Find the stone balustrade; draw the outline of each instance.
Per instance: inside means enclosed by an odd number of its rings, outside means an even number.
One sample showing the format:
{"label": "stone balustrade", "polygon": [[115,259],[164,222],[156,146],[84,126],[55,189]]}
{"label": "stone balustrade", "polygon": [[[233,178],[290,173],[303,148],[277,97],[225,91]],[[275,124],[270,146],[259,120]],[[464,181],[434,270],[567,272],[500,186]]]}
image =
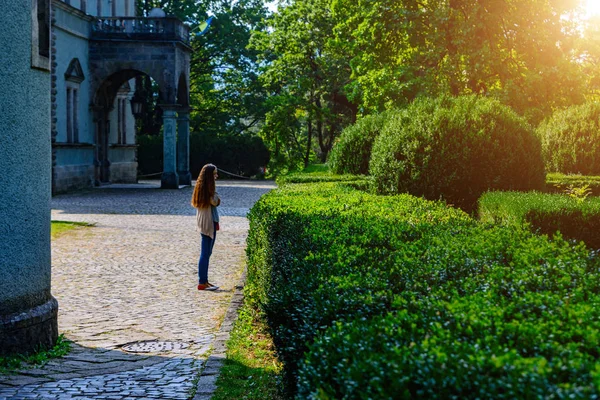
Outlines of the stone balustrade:
{"label": "stone balustrade", "polygon": [[135,17],[102,17],[96,19],[92,24],[92,39],[145,40],[157,40],[180,41],[188,45],[190,40],[189,27],[177,18],[171,17],[157,18]]}

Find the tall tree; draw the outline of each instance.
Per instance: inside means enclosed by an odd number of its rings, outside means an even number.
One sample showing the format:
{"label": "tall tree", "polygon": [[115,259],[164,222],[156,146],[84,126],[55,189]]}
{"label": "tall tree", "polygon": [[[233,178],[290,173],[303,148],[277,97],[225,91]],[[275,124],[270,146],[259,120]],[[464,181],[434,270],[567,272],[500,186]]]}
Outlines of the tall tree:
{"label": "tall tree", "polygon": [[325,160],[333,144],[335,138],[346,124],[352,121],[356,113],[356,106],[349,102],[343,87],[348,83],[350,72],[348,61],[329,45],[334,25],[329,0],[295,0],[282,5],[269,21],[269,31],[256,32],[252,40],[252,47],[260,51],[262,70],[261,80],[272,97],[280,97],[282,101],[271,101],[270,117],[266,122],[265,131],[273,132],[269,124],[281,125],[287,121],[276,121],[276,116],[299,124],[303,138],[298,147],[306,149],[304,155],[292,163],[302,161],[306,164],[310,158],[312,136],[316,138],[317,154],[321,161]]}
{"label": "tall tree", "polygon": [[197,131],[227,134],[243,134],[255,131],[265,115],[264,105],[266,94],[258,79],[257,52],[247,46],[253,31],[262,31],[265,27],[263,21],[267,14],[267,10],[262,0],[218,0],[210,3],[209,9],[215,18],[207,34],[193,38],[192,43],[194,50],[191,68],[191,97],[195,108],[192,114],[192,127]]}

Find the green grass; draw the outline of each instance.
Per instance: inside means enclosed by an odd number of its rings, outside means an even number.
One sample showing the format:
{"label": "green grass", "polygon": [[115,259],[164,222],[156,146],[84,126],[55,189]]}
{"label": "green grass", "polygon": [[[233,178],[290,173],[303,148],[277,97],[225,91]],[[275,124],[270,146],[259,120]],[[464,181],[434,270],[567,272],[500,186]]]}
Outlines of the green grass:
{"label": "green grass", "polygon": [[212,400],[261,399],[277,400],[283,398],[280,394],[280,382],[281,364],[276,357],[272,340],[267,330],[267,326],[264,320],[264,316],[246,304],[240,309],[239,315],[227,345],[227,358],[221,370],[217,383],[217,390],[213,396]]}
{"label": "green grass", "polygon": [[34,367],[43,365],[52,359],[61,357],[67,354],[70,350],[71,342],[65,339],[63,335],[59,335],[55,346],[48,350],[40,349],[29,355],[13,355],[0,357],[0,375],[4,375],[13,373],[20,369],[32,368]]}
{"label": "green grass", "polygon": [[330,173],[329,166],[326,164],[311,164],[301,171],[304,173],[310,173],[308,174],[317,173]]}
{"label": "green grass", "polygon": [[53,239],[58,237],[62,234],[68,231],[75,229],[79,227],[86,227],[93,226],[93,224],[86,223],[82,222],[56,221],[51,221],[51,238]]}
{"label": "green grass", "polygon": [[292,183],[305,183],[328,182],[349,182],[364,183],[366,184],[369,179],[368,177],[361,175],[355,175],[347,174],[341,175],[333,174],[330,170],[328,164],[312,164],[300,171],[294,171],[284,175],[279,175],[276,180],[278,185],[282,185]]}

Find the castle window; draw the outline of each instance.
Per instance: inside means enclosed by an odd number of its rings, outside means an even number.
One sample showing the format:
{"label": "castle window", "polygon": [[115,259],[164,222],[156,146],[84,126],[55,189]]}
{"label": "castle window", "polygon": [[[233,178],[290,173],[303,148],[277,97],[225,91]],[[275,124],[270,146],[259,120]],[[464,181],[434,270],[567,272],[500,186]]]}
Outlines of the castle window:
{"label": "castle window", "polygon": [[126,119],[127,116],[126,111],[127,98],[119,98],[118,101],[118,144],[127,144],[126,131],[127,128]]}
{"label": "castle window", "polygon": [[67,143],[79,143],[79,121],[78,117],[79,101],[79,94],[80,84],[85,78],[82,68],[78,59],[76,58],[71,61],[65,73],[66,89],[66,133]]}
{"label": "castle window", "polygon": [[122,87],[118,90],[117,95],[117,115],[118,119],[117,134],[117,144],[127,144],[127,122],[129,97],[131,92],[131,87],[128,82],[125,82]]}
{"label": "castle window", "polygon": [[32,0],[32,12],[31,16],[32,28],[32,67],[50,71],[50,0]]}
{"label": "castle window", "polygon": [[79,94],[78,83],[76,88],[74,84],[69,82],[66,91],[67,89],[67,143],[79,143],[79,131],[78,127],[79,123],[78,116]]}

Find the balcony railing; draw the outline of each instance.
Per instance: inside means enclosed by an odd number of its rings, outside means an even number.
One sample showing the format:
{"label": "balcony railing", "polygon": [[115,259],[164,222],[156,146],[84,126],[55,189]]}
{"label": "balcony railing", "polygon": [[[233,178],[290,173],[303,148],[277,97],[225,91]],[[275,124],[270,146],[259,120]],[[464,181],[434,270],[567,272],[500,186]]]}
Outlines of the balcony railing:
{"label": "balcony railing", "polygon": [[179,41],[189,44],[189,27],[178,19],[173,17],[155,18],[133,17],[102,17],[96,19],[92,24],[92,39],[99,39],[143,40],[156,40]]}

